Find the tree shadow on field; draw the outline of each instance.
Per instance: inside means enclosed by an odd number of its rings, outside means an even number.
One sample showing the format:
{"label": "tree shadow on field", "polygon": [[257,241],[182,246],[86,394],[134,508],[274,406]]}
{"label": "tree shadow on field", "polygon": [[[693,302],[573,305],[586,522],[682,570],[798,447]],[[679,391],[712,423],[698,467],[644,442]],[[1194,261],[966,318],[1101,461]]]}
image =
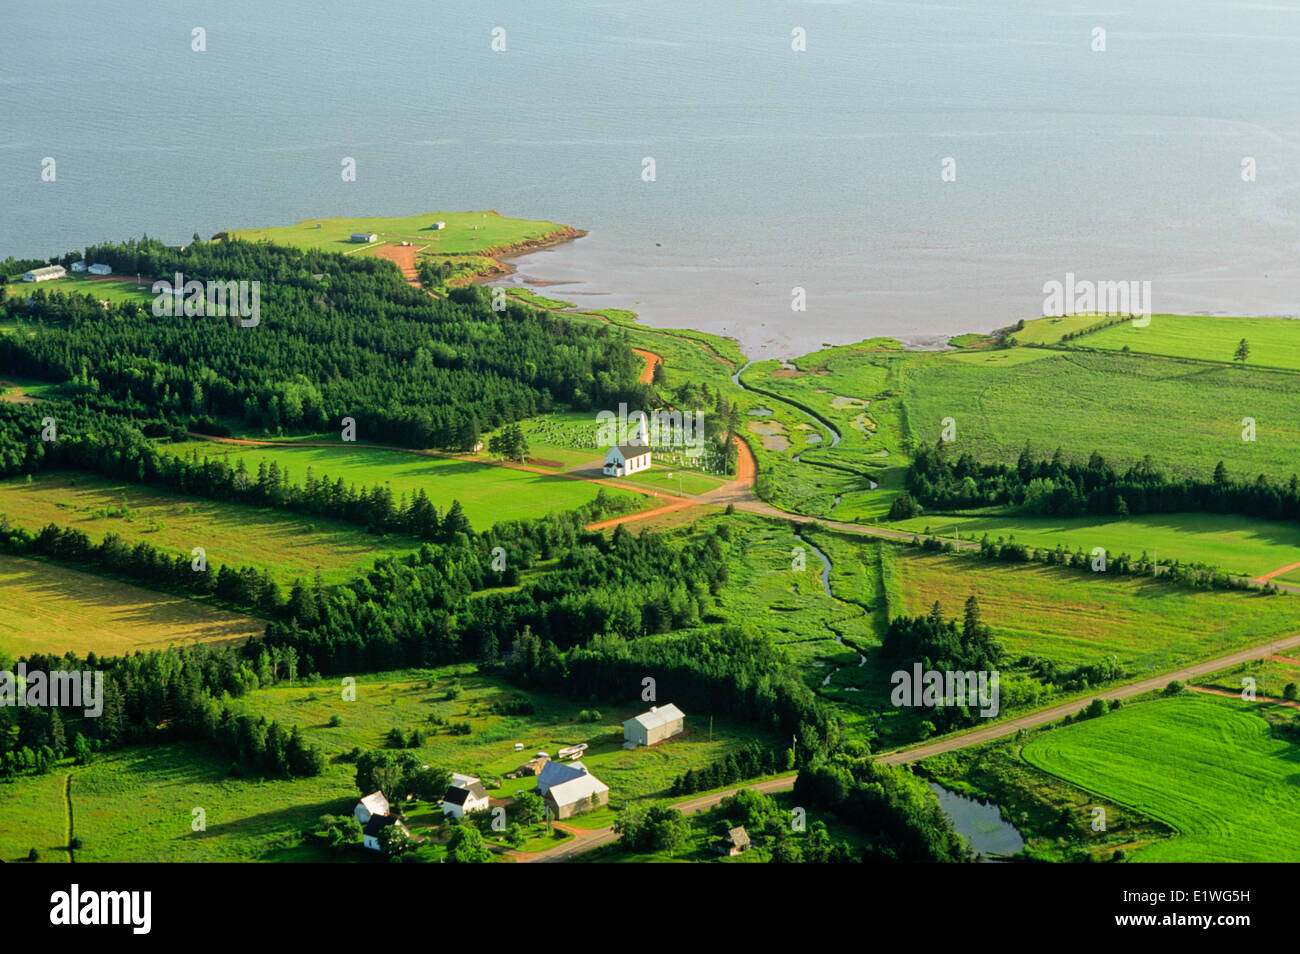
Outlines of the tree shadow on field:
{"label": "tree shadow on field", "polygon": [[356,803],[356,798],[341,798],[311,803],[304,803],[273,810],[241,815],[237,818],[215,824],[209,823],[204,831],[190,832],[186,837],[201,840],[232,834],[238,834],[245,837],[262,832],[270,832],[281,829],[288,825],[302,827],[313,824],[321,815],[345,816],[350,814]]}

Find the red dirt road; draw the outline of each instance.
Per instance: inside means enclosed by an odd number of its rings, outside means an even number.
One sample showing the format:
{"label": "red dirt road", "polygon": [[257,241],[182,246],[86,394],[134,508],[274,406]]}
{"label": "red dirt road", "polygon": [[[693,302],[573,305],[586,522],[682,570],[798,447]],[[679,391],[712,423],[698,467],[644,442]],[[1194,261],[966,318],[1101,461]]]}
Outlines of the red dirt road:
{"label": "red dirt road", "polygon": [[416,249],[413,245],[403,246],[399,244],[389,244],[375,250],[376,256],[391,260],[398,265],[410,285],[419,286],[415,261],[416,257]]}
{"label": "red dirt road", "polygon": [[663,363],[663,357],[655,353],[641,349],[633,348],[634,352],[641,356],[645,362],[645,366],[639,378],[641,384],[652,384],[656,365]]}
{"label": "red dirt road", "polygon": [[1276,577],[1294,570],[1300,569],[1300,562],[1296,562],[1282,567],[1256,578],[1251,581],[1256,584],[1264,584]]}

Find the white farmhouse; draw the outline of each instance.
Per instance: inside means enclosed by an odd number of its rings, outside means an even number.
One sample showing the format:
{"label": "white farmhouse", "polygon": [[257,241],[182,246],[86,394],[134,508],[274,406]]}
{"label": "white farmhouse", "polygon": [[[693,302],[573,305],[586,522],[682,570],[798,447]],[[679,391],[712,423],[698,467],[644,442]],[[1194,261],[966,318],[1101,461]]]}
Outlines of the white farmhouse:
{"label": "white farmhouse", "polygon": [[673,703],[660,707],[652,706],[650,710],[624,722],[625,749],[643,745],[653,745],[684,731],[684,714]]}
{"label": "white farmhouse", "polygon": [[104,276],[110,275],[112,271],[111,267],[108,264],[90,264],[86,270],[90,274]]}
{"label": "white farmhouse", "polygon": [[650,468],[652,462],[650,447],[640,444],[623,444],[612,447],[607,453],[603,473],[608,476],[627,476]]}
{"label": "white farmhouse", "polygon": [[389,814],[390,807],[388,801],[381,791],[377,791],[360,799],[354,809],[354,817],[363,825],[367,825],[373,816],[385,816]]}
{"label": "white farmhouse", "polygon": [[459,819],[466,814],[487,810],[490,806],[490,797],[485,788],[479,780],[475,779],[465,786],[454,784],[449,787],[442,803],[443,814],[450,814]]}
{"label": "white farmhouse", "polygon": [[23,282],[37,282],[62,278],[66,275],[66,271],[62,265],[51,265],[27,271],[23,275]]}
{"label": "white farmhouse", "polygon": [[382,847],[379,840],[380,833],[389,826],[394,826],[405,829],[402,823],[396,816],[375,814],[367,822],[363,830],[363,847],[371,850],[380,851]]}

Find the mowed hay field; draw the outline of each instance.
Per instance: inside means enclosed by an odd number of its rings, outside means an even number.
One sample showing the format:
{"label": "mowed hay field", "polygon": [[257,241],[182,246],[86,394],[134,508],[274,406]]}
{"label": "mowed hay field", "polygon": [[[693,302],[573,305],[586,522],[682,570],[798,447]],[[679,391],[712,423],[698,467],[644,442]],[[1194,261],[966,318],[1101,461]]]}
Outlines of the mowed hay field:
{"label": "mowed hay field", "polygon": [[1035,564],[990,563],[972,555],[937,555],[900,547],[894,554],[894,565],[902,582],[906,614],[924,614],[937,599],[948,617],[960,617],[967,597],[977,595],[983,617],[1013,659],[1024,653],[1065,665],[1092,663],[1113,655],[1135,678],[1172,669],[1190,662],[1300,631],[1300,604],[1293,595],[1265,596],[1249,592],[1192,590],[1144,578],[1111,577]]}
{"label": "mowed hay field", "polygon": [[227,611],[211,605],[26,558],[0,554],[0,591],[5,595],[0,604],[0,650],[17,657],[38,652],[114,655],[190,642],[241,642],[265,631],[266,621],[248,615]]}
{"label": "mowed hay field", "polygon": [[35,532],[51,522],[83,531],[97,544],[110,532],[132,543],[143,541],[168,553],[189,554],[194,546],[204,547],[209,563],[234,566],[250,565],[270,572],[281,585],[291,585],[296,580],[311,581],[318,570],[327,586],[361,576],[378,557],[418,550],[419,540],[395,535],[375,535],[341,521],[205,500],[84,474],[48,473],[34,476],[30,484],[23,479],[0,481],[0,511],[13,524]]}
{"label": "mowed hay field", "polygon": [[1133,860],[1156,862],[1300,861],[1300,798],[1296,798],[1296,769],[1300,746],[1274,737],[1257,704],[1186,692],[1179,696],[1131,705],[1100,717],[1047,732],[1025,744],[1021,755],[1030,764],[1100,796],[1144,812],[1176,828],[1180,836],[1137,851]]}
{"label": "mowed hay field", "polygon": [[[338,217],[306,219],[291,226],[231,230],[225,233],[234,238],[257,242],[261,241],[301,248],[318,248],[330,251],[370,254],[372,249],[389,242],[406,240],[421,246],[429,244],[425,254],[434,255],[477,254],[488,250],[542,239],[564,230],[565,226],[556,223],[503,217],[495,212],[469,211],[465,212],[435,212],[411,216],[355,218]],[[352,233],[376,233],[380,238],[368,246],[348,241]],[[443,221],[447,227],[441,230],[431,229],[432,223]]]}
{"label": "mowed hay field", "polygon": [[1081,347],[1117,350],[1127,347],[1133,352],[1226,363],[1232,363],[1239,342],[1245,338],[1250,348],[1246,366],[1300,370],[1300,319],[1155,315],[1146,327],[1135,327],[1128,322],[1087,335],[1072,343]]}
{"label": "mowed hay field", "polygon": [[[1027,441],[1040,456],[1050,456],[1058,447],[1068,459],[1085,460],[1096,450],[1116,465],[1141,461],[1146,454],[1167,471],[1209,479],[1221,459],[1232,475],[1251,477],[1261,473],[1282,481],[1300,470],[1300,417],[1294,409],[1298,380],[1292,373],[1215,366],[1134,355],[1059,352],[1039,360],[1006,367],[958,359],[958,354],[915,356],[906,374],[905,395],[910,433],[918,444],[938,442],[944,417],[956,421],[956,441],[948,447],[954,455],[968,451],[981,460],[1014,463]],[[1257,441],[1242,441],[1242,420],[1248,416],[1257,422]]]}
{"label": "mowed hay field", "polygon": [[[443,513],[458,499],[475,530],[483,530],[500,521],[538,518],[554,511],[571,510],[593,501],[601,485],[552,473],[543,473],[453,458],[426,456],[391,450],[344,445],[325,447],[285,445],[255,447],[196,441],[161,446],[163,452],[187,457],[192,449],[203,455],[225,457],[233,468],[241,456],[251,476],[257,475],[260,462],[276,461],[281,469],[288,468],[290,483],[302,485],[309,467],[316,479],[342,480],[363,490],[377,484],[389,484],[396,499],[423,491]],[[607,493],[616,493],[615,488],[605,487]]]}
{"label": "mowed hay field", "polygon": [[[928,532],[951,539],[955,531],[965,540],[980,540],[986,533],[991,540],[1014,538],[1018,543],[1052,550],[1059,544],[1070,550],[1103,546],[1112,557],[1125,553],[1138,558],[1144,553],[1163,562],[1201,563],[1216,566],[1226,572],[1253,578],[1300,561],[1300,537],[1290,523],[1223,514],[1162,514],[1122,517],[1087,516],[1073,519],[1016,515],[958,516],[932,514],[897,523],[897,528],[920,533]],[[1288,582],[1289,573],[1281,575],[1278,582]]]}

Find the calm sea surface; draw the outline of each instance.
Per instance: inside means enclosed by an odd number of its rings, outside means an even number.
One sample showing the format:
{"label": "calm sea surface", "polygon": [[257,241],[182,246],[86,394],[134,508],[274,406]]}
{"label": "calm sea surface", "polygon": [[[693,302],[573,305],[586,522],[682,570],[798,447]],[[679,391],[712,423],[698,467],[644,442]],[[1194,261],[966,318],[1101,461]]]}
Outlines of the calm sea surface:
{"label": "calm sea surface", "polygon": [[[176,243],[227,228],[290,223],[309,217],[488,208],[588,228],[587,239],[520,259],[518,281],[557,282],[547,293],[589,306],[631,306],[650,324],[691,326],[737,336],[753,357],[786,356],[883,333],[923,343],[1040,314],[1045,280],[1150,280],[1155,311],[1300,315],[1300,2],[1007,0],[924,2],[705,0],[590,2],[173,2],[53,0],[0,36],[0,256],[45,254],[145,233]],[[357,182],[340,180],[343,156],[356,158]],[[206,30],[207,53],[190,51],[192,28]],[[41,159],[56,158],[57,181],[41,182]],[[794,287],[806,289],[807,312],[790,311]],[[806,29],[807,52],[791,51],[793,28]],[[505,28],[506,52],[492,52],[492,28]],[[642,182],[643,158],[654,157],[657,180]],[[940,181],[944,158],[955,159],[956,181]],[[1254,159],[1256,181],[1242,181],[1244,158]],[[1105,52],[1091,50],[1096,27],[1105,29]]]}

